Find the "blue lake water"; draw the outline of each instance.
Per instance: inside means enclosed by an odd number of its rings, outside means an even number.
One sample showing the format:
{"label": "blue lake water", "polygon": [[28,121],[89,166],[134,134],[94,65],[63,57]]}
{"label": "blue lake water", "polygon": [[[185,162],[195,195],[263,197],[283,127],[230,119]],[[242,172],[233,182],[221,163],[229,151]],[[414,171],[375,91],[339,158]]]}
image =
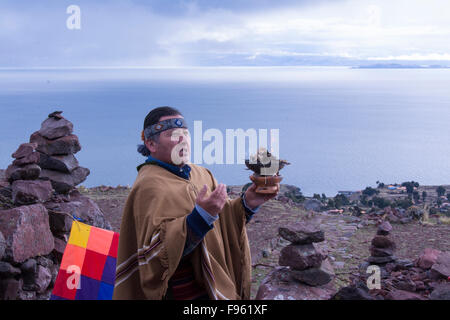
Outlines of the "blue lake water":
{"label": "blue lake water", "polygon": [[[26,142],[50,112],[63,109],[66,118],[74,123],[74,132],[80,139],[82,150],[76,154],[81,166],[91,169],[91,174],[83,185],[131,185],[136,177],[136,166],[145,159],[136,152],[145,115],[154,107],[164,105],[174,106],[184,113],[192,129],[194,120],[202,120],[203,130],[217,128],[225,135],[225,129],[280,129],[280,157],[293,163],[281,171],[285,183],[297,185],[307,195],[322,193],[332,196],[339,190],[358,190],[379,181],[390,183],[414,180],[422,184],[450,184],[450,69],[362,69],[311,67],[268,67],[260,68],[103,69],[29,70],[0,70],[0,168],[6,168],[12,161],[11,155],[20,143]],[[204,165],[211,169],[218,181],[231,185],[248,183],[249,171],[242,165],[217,165]],[[204,148],[210,142],[202,142]]]}

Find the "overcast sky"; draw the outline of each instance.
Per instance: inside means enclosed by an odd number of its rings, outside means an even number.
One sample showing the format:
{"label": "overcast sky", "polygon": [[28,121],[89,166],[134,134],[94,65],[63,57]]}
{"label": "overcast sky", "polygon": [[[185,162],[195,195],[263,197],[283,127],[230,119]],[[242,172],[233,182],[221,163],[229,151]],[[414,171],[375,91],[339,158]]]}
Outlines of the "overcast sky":
{"label": "overcast sky", "polygon": [[[273,65],[350,65],[363,62],[372,63],[388,62],[450,63],[450,1],[446,0],[306,0],[302,1],[262,0],[199,0],[195,1],[179,0],[120,0],[102,1],[0,0],[0,67],[138,66]],[[81,11],[81,30],[69,30],[65,23],[70,15],[65,11],[69,5],[78,5]]]}

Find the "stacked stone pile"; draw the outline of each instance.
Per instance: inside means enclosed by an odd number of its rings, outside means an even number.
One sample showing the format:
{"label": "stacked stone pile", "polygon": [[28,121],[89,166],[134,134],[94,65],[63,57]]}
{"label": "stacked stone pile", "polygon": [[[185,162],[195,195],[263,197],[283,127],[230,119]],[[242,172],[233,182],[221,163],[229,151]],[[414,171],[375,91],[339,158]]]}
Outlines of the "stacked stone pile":
{"label": "stacked stone pile", "polygon": [[386,263],[393,262],[397,259],[394,254],[396,247],[395,243],[389,236],[389,234],[392,229],[392,227],[388,221],[384,221],[379,225],[376,236],[372,240],[370,250],[371,255],[367,260],[370,264],[381,265],[385,265]]}
{"label": "stacked stone pile", "polygon": [[309,227],[298,224],[279,228],[279,235],[284,239],[292,243],[282,249],[280,253],[279,262],[280,267],[275,268],[263,281],[257,293],[256,299],[284,299],[305,300],[328,299],[335,293],[332,281],[335,275],[333,268],[328,259],[327,255],[319,250],[314,244],[325,240],[323,231],[315,227]]}
{"label": "stacked stone pile", "polygon": [[81,147],[77,136],[73,134],[73,124],[62,116],[60,112],[53,112],[42,124],[40,130],[32,134],[29,142],[37,144],[37,150],[40,154],[39,165],[42,170],[39,178],[50,180],[56,192],[61,193],[68,193],[77,185],[84,181],[89,174],[89,169],[80,167],[78,162],[74,154],[81,150]]}
{"label": "stacked stone pile", "polygon": [[75,187],[86,178],[89,173],[88,169],[80,167],[74,155],[81,147],[76,136],[72,134],[73,125],[61,116],[61,112],[53,112],[42,124],[40,130],[32,134],[29,143],[21,144],[12,155],[14,159],[6,171],[0,170],[0,299],[49,299],[70,232],[74,216],[81,218],[86,223],[100,228],[111,229],[98,206],[90,199],[80,194]]}

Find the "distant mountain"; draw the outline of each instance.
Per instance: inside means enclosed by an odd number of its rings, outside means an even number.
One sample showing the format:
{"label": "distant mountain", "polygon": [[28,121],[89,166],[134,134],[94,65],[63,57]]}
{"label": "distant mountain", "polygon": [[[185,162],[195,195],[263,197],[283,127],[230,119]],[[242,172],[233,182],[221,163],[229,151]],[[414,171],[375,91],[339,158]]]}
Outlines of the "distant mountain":
{"label": "distant mountain", "polygon": [[389,63],[385,64],[378,64],[364,65],[353,67],[351,68],[358,69],[435,69],[450,68],[449,66],[437,65],[410,65],[394,63]]}

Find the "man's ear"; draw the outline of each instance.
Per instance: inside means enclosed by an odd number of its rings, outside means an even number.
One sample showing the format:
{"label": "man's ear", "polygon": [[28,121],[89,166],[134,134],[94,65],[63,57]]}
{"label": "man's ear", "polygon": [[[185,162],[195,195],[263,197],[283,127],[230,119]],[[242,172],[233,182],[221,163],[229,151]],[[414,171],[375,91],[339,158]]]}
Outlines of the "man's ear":
{"label": "man's ear", "polygon": [[150,151],[152,153],[156,152],[156,142],[152,140],[145,140],[145,144],[146,146]]}

